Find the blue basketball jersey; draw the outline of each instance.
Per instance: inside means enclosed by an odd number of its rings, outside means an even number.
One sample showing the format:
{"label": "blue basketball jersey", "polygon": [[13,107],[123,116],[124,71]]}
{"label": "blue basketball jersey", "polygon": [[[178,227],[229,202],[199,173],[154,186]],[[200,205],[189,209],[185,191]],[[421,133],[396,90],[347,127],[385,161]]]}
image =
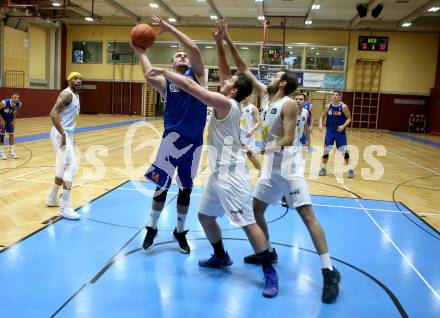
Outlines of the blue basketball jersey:
{"label": "blue basketball jersey", "polygon": [[307,101],[305,102],[303,107],[308,111],[307,124],[310,128],[311,124],[311,113],[310,111],[311,105],[309,101]]}
{"label": "blue basketball jersey", "polygon": [[10,98],[6,98],[8,99],[4,99],[4,101],[6,105],[5,107],[0,109],[0,113],[2,117],[3,117],[5,121],[12,121],[14,117],[14,115],[21,106],[21,102],[17,101],[15,105],[11,105],[11,101]]}
{"label": "blue basketball jersey", "polygon": [[[173,83],[166,80],[166,103],[164,111],[164,125],[165,131],[172,132],[177,132],[180,136],[201,144],[203,143],[203,133],[206,122],[207,108],[205,104],[185,91],[181,90]],[[191,67],[185,72],[184,76],[191,77],[194,81],[198,82],[198,81]]]}
{"label": "blue basketball jersey", "polygon": [[327,113],[327,117],[326,121],[327,129],[328,129],[336,131],[338,127],[344,124],[346,120],[345,114],[343,112],[343,103],[341,103],[337,106],[334,106],[331,102],[329,105],[329,109]]}

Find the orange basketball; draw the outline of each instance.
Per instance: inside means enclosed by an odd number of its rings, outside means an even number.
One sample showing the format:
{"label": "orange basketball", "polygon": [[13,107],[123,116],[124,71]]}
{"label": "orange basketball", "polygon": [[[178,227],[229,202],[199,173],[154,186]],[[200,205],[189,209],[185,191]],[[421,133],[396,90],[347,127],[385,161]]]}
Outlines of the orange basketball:
{"label": "orange basketball", "polygon": [[150,25],[146,24],[138,24],[132,28],[130,35],[134,45],[140,47],[144,49],[149,48],[154,42],[156,38],[156,33],[155,31]]}

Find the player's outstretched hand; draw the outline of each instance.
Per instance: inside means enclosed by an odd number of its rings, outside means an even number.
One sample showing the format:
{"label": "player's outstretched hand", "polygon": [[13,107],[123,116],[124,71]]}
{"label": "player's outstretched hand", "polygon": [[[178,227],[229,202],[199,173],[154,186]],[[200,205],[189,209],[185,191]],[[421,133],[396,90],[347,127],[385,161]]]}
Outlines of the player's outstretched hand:
{"label": "player's outstretched hand", "polygon": [[172,26],[163,20],[160,16],[156,15],[155,14],[152,18],[155,23],[162,29],[162,32],[159,33],[165,32],[169,31],[172,27]]}
{"label": "player's outstretched hand", "polygon": [[145,53],[145,49],[142,48],[135,45],[133,41],[132,42],[131,40],[130,45],[134,51],[136,53],[140,55],[140,54],[144,54]]}

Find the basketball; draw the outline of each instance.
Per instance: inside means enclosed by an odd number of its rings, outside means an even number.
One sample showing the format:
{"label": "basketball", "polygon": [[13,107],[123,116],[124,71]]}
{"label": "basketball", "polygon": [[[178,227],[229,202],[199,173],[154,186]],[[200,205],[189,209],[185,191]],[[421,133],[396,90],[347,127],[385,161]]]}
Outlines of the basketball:
{"label": "basketball", "polygon": [[132,28],[130,35],[134,45],[140,47],[144,49],[148,48],[153,45],[154,42],[156,38],[156,33],[155,31],[150,25],[146,24],[138,24]]}

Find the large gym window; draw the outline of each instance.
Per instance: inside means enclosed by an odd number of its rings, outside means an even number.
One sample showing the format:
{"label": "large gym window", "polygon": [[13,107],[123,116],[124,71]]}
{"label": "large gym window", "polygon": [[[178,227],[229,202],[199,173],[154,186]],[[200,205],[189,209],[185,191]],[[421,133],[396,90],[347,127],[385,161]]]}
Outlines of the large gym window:
{"label": "large gym window", "polygon": [[178,42],[155,42],[154,45],[147,49],[146,53],[150,61],[154,65],[170,65],[173,57],[176,52],[180,50]]}
{"label": "large gym window", "polygon": [[342,72],[346,69],[345,68],[346,48],[340,47],[325,47],[311,46],[306,48],[306,70],[320,70]]}
{"label": "large gym window", "polygon": [[72,63],[85,64],[102,64],[102,60],[103,46],[102,42],[82,41],[73,41],[72,50]]}
{"label": "large gym window", "polygon": [[302,58],[304,51],[304,47],[300,46],[286,45],[285,48],[285,57],[283,61],[283,65],[285,65],[290,69],[301,69],[302,67]]}
{"label": "large gym window", "polygon": [[134,52],[130,46],[130,42],[125,42],[109,41],[107,45],[107,64],[138,64],[139,60],[138,56]]}
{"label": "large gym window", "polygon": [[[260,52],[261,46],[258,44],[251,44],[237,43],[235,44],[238,49],[243,60],[247,63],[249,67],[257,67],[259,63],[260,57]],[[196,43],[201,52],[204,59],[205,66],[212,67],[218,67],[217,50],[215,43]],[[227,45],[224,46],[226,55],[228,61],[231,66],[236,66],[233,60]]]}

